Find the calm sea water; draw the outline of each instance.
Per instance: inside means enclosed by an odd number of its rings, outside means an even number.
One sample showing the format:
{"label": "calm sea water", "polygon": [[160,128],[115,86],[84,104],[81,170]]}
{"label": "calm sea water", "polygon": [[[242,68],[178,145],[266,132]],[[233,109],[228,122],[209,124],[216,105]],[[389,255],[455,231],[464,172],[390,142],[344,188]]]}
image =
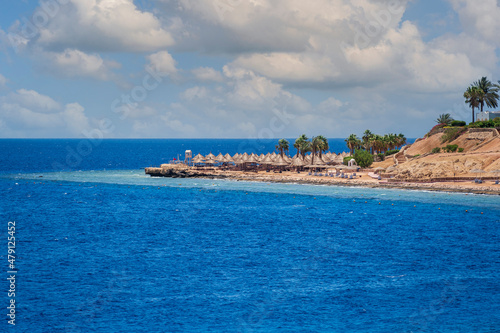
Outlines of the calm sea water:
{"label": "calm sea water", "polygon": [[8,284],[5,277],[0,284],[0,308],[4,309],[2,331],[17,332],[498,332],[500,325],[500,202],[499,197],[414,191],[242,182],[216,180],[149,178],[141,167],[161,164],[187,149],[202,153],[247,151],[266,152],[276,144],[246,141],[244,149],[240,140],[106,140],[86,151],[79,140],[0,140],[0,226],[4,235],[4,250],[0,254],[4,274],[7,278],[7,221],[16,221],[16,327],[7,324]]}

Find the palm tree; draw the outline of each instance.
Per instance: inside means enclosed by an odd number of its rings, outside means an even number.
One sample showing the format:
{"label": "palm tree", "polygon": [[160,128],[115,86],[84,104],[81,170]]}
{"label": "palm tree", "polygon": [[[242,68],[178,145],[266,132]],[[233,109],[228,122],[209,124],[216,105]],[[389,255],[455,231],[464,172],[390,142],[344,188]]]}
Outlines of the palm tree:
{"label": "palm tree", "polygon": [[373,134],[368,128],[367,131],[366,129],[362,138],[364,147],[365,150],[370,151],[371,151],[372,146],[372,142]]}
{"label": "palm tree", "polygon": [[314,164],[314,158],[317,152],[321,150],[324,144],[324,142],[321,136],[316,136],[311,139],[311,145],[312,157],[311,164]]}
{"label": "palm tree", "polygon": [[319,157],[322,158],[322,153],[328,151],[329,147],[328,141],[324,136],[320,135],[316,137],[320,140],[319,153]]}
{"label": "palm tree", "polygon": [[345,141],[347,145],[347,146],[350,150],[351,157],[353,154],[355,149],[357,149],[360,145],[361,141],[359,139],[355,134],[351,134]]}
{"label": "palm tree", "polygon": [[464,93],[464,98],[466,99],[465,103],[469,104],[469,105],[472,109],[472,122],[474,122],[474,109],[480,105],[480,100],[485,99],[483,98],[484,92],[484,91],[479,88],[475,86],[471,86],[467,88],[467,89]]}
{"label": "palm tree", "polygon": [[407,144],[407,139],[404,134],[400,133],[400,135],[399,133],[397,137],[398,139],[398,146],[401,147]]}
{"label": "palm tree", "polygon": [[281,139],[278,141],[278,145],[275,146],[275,147],[280,153],[281,157],[283,157],[284,152],[288,152],[289,150],[289,142],[285,139]]}
{"label": "palm tree", "polygon": [[447,114],[441,114],[436,120],[437,123],[440,124],[450,125],[453,120],[454,120],[449,113],[445,113]]}
{"label": "palm tree", "polygon": [[473,85],[481,90],[485,93],[479,98],[480,108],[482,113],[485,102],[488,107],[492,108],[496,108],[498,105],[499,96],[498,94],[499,88],[490,81],[486,77],[482,77],[480,80],[476,81]]}
{"label": "palm tree", "polygon": [[302,157],[305,158],[305,154],[311,151],[311,142],[309,141],[303,141],[300,146],[300,149]]}
{"label": "palm tree", "polygon": [[[308,139],[306,135],[304,134],[303,133],[300,137],[295,140],[293,147],[297,149],[297,158],[301,153],[303,146],[304,148],[304,143],[308,141]],[[304,153],[305,155],[305,152]]]}

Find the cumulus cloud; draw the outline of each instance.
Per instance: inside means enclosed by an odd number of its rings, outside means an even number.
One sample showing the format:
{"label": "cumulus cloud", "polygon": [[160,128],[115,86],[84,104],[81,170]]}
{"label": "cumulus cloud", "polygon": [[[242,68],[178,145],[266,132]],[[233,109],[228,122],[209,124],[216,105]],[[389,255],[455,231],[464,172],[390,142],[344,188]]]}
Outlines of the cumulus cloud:
{"label": "cumulus cloud", "polygon": [[500,3],[496,0],[484,0],[480,1],[466,0],[449,0],[458,14],[465,31],[470,35],[479,37],[492,44],[498,47],[500,46],[500,40],[498,37],[498,31],[500,31],[500,22],[498,18],[500,17]]}
{"label": "cumulus cloud", "polygon": [[197,80],[200,81],[208,81],[219,82],[223,81],[223,78],[221,73],[212,68],[208,67],[201,67],[194,69],[191,71],[194,75]]}
{"label": "cumulus cloud", "polygon": [[157,50],[173,44],[174,40],[171,35],[163,26],[159,19],[152,13],[139,10],[132,0],[69,0],[67,4],[58,6],[57,10],[46,10],[43,5],[33,13],[43,12],[47,18],[46,23],[40,29],[36,29],[32,36],[26,36],[26,28],[24,22],[17,22],[12,29],[14,34],[18,36],[52,51],[61,51],[67,48],[93,52],[106,51],[117,52],[121,51],[138,52],[145,52]]}
{"label": "cumulus cloud", "polygon": [[4,135],[27,137],[42,137],[65,136],[76,137],[81,136],[82,131],[89,128],[89,121],[82,106],[77,103],[71,103],[63,106],[48,96],[44,95],[32,90],[21,89],[16,92],[0,98],[0,107],[2,110],[0,117],[0,121],[5,130]]}
{"label": "cumulus cloud", "polygon": [[39,93],[33,90],[20,89],[15,92],[16,93],[12,93],[5,99],[10,102],[18,105],[23,108],[34,109],[38,110],[38,112],[47,113],[52,113],[55,111],[60,109],[61,105],[50,97]]}
{"label": "cumulus cloud", "polygon": [[170,54],[166,51],[161,51],[147,56],[149,62],[147,66],[151,68],[154,71],[163,75],[169,75],[177,73],[176,62]]}
{"label": "cumulus cloud", "polygon": [[109,80],[115,77],[111,70],[111,69],[120,67],[120,64],[114,61],[107,61],[102,59],[100,55],[96,54],[87,54],[81,51],[74,49],[67,49],[60,53],[51,52],[45,54],[46,62],[46,66],[50,67],[52,72],[56,72],[59,76],[68,77],[88,77],[100,80]]}

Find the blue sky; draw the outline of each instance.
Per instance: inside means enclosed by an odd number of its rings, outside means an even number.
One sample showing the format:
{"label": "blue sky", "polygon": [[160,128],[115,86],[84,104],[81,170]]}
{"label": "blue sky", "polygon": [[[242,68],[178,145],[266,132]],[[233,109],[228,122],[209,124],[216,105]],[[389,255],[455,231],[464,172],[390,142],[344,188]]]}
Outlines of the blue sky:
{"label": "blue sky", "polygon": [[303,133],[312,136],[343,137],[369,129],[376,133],[401,132],[408,137],[421,137],[441,113],[451,113],[454,118],[470,121],[471,115],[462,96],[468,85],[484,75],[495,82],[500,80],[499,57],[500,6],[498,0],[440,0],[432,1],[412,0],[139,0],[54,0],[32,1],[5,0],[0,11],[0,137],[8,138],[87,137],[92,135],[107,138],[263,138],[296,137]]}

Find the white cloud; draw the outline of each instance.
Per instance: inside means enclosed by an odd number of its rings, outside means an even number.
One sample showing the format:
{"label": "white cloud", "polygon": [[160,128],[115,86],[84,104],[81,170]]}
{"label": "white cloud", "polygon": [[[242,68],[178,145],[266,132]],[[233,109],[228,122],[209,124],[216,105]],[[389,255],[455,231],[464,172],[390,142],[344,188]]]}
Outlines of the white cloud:
{"label": "white cloud", "polygon": [[0,97],[0,108],[2,112],[0,115],[0,122],[5,130],[1,135],[10,135],[14,137],[48,137],[61,136],[78,137],[82,135],[82,131],[89,128],[89,120],[85,114],[84,108],[77,103],[68,104],[63,107],[51,98],[32,90],[20,89],[16,93],[12,93],[6,96]]}
{"label": "white cloud", "polygon": [[[154,14],[139,10],[132,0],[69,0],[69,4],[61,5],[58,11],[49,18],[46,25],[39,32],[39,36],[33,40],[43,47],[53,50],[61,50],[72,48],[93,52],[98,51],[106,51],[117,52],[121,51],[140,52],[145,52],[157,50],[171,45],[175,42],[169,32],[165,30],[160,21]],[[22,36],[22,30],[17,32]]]}
{"label": "white cloud", "polygon": [[116,76],[111,71],[112,68],[119,68],[121,65],[113,61],[104,61],[99,54],[87,54],[81,51],[74,49],[67,49],[61,53],[47,53],[45,56],[52,71],[57,72],[59,76],[68,77],[89,77],[101,80],[110,80]]}
{"label": "white cloud", "polygon": [[150,55],[146,57],[149,61],[148,66],[158,73],[161,73],[161,75],[168,75],[175,74],[177,71],[176,66],[176,62],[170,54],[166,51],[161,51]]}
{"label": "white cloud", "polygon": [[223,81],[223,78],[221,73],[212,68],[208,67],[201,67],[199,68],[193,69],[191,72],[194,74],[195,78],[199,81],[210,81],[219,82]]}
{"label": "white cloud", "polygon": [[61,105],[50,97],[39,93],[33,90],[19,89],[16,93],[12,93],[6,98],[10,103],[14,103],[18,105],[23,108],[35,109],[40,112],[47,113],[52,113],[60,109]]}
{"label": "white cloud", "polygon": [[458,14],[461,22],[466,32],[472,36],[477,36],[494,45],[500,48],[500,40],[498,37],[498,31],[500,31],[500,20],[498,19],[500,16],[500,3],[496,0],[483,0],[479,1],[467,0],[449,0]]}

